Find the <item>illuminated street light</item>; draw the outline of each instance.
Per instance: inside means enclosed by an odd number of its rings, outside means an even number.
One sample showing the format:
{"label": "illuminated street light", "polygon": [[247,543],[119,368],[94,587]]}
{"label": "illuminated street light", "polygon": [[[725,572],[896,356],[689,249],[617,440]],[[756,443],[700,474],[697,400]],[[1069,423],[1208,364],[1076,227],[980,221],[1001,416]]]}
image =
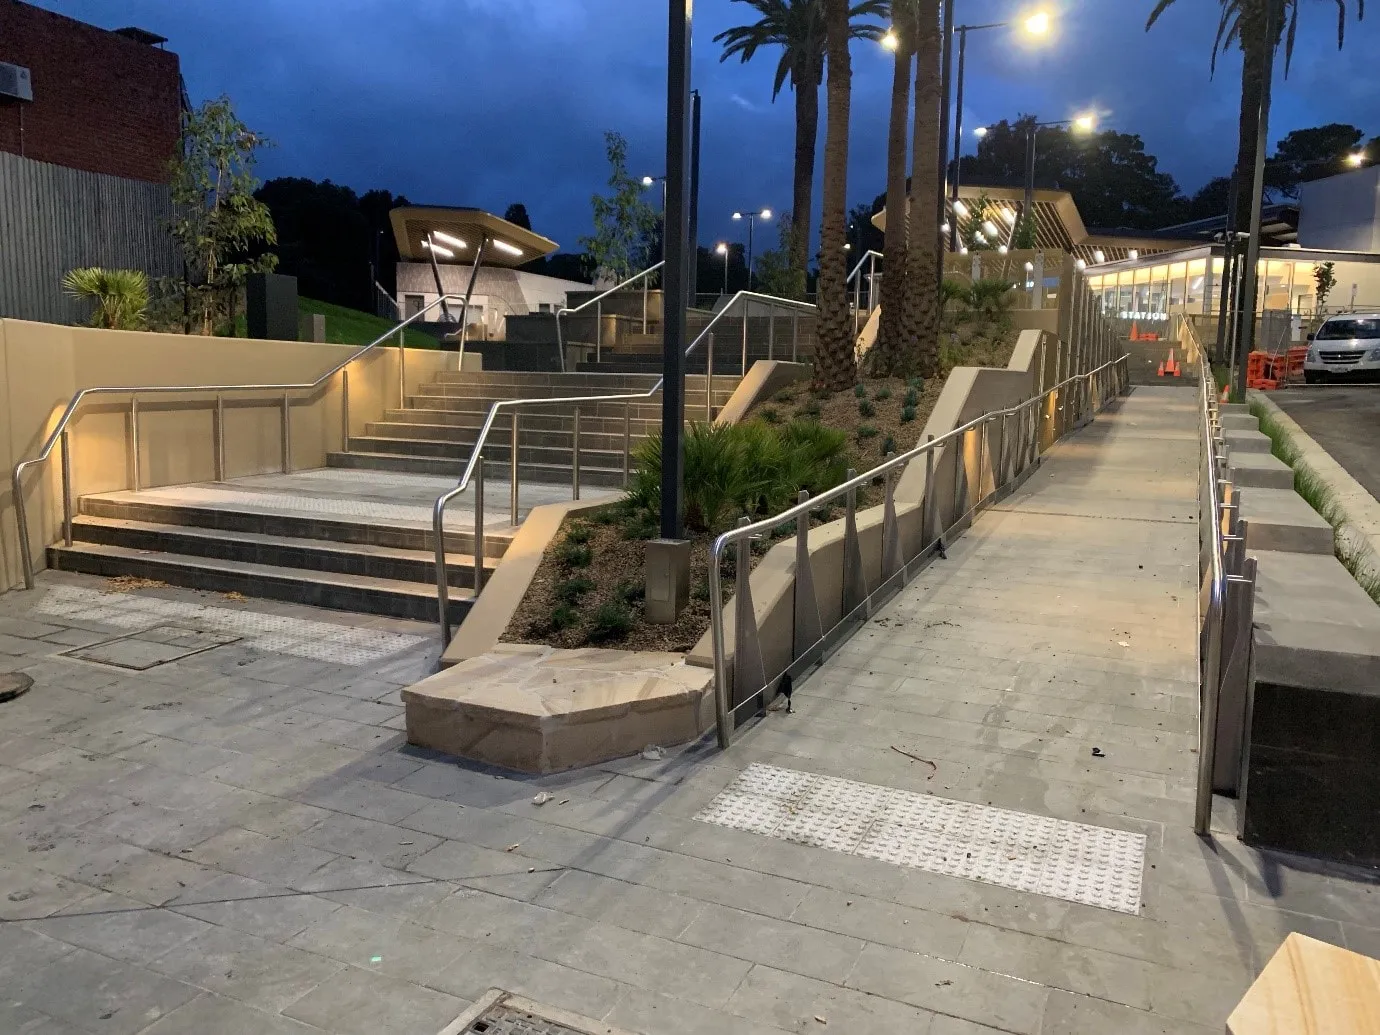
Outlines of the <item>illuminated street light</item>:
{"label": "illuminated street light", "polygon": [[727,242],[719,242],[715,249],[716,253],[722,255],[724,260],[723,295],[728,295],[728,275],[730,250]]}
{"label": "illuminated street light", "polygon": [[1027,124],[1026,133],[1026,180],[1021,215],[1022,222],[1033,217],[1035,165],[1038,129],[1068,126],[1081,133],[1090,133],[1095,130],[1097,123],[1096,115],[1092,113],[1085,113],[1069,119],[1043,122],[1032,121]]}
{"label": "illuminated street light", "polygon": [[1096,127],[1096,116],[1090,113],[1078,116],[1072,120],[1072,124],[1075,129],[1081,132],[1092,132]]}
{"label": "illuminated street light", "polygon": [[980,126],[973,130],[973,135],[979,139],[983,139],[989,132],[988,128],[984,126]]}
{"label": "illuminated street light", "polygon": [[733,220],[738,221],[745,219],[749,222],[749,237],[747,253],[748,290],[752,289],[754,238],[755,222],[759,219],[766,221],[772,219],[772,212],[770,208],[763,207],[759,212],[747,212],[742,210],[734,211],[732,215]]}
{"label": "illuminated street light", "polygon": [[900,38],[894,29],[889,29],[885,35],[880,40],[881,46],[886,50],[894,52],[898,50],[900,45]]}
{"label": "illuminated street light", "polygon": [[1030,15],[1025,19],[1023,24],[1026,32],[1033,36],[1045,36],[1051,29],[1051,19],[1048,12],[1041,11]]}
{"label": "illuminated street light", "polygon": [[1364,152],[1355,152],[1348,155],[1346,160],[1353,168],[1358,168],[1364,165],[1367,157]]}

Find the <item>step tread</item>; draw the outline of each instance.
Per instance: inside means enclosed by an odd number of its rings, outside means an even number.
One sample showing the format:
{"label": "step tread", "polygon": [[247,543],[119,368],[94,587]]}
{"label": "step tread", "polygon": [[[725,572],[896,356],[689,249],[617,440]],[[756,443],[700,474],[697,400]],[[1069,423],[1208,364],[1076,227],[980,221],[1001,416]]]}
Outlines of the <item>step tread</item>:
{"label": "step tread", "polygon": [[[469,457],[443,457],[397,453],[381,453],[354,449],[347,451],[334,451],[327,454],[328,458],[345,456],[358,457],[380,461],[389,461],[401,459],[413,459],[431,462],[451,463],[462,469]],[[569,480],[570,465],[550,464],[538,462],[521,461],[520,466],[526,469],[547,469],[564,472],[566,476],[553,480],[552,484],[568,484]],[[620,458],[620,464],[616,469],[593,466],[584,462],[585,451],[582,446],[582,472],[596,471],[621,474],[621,451],[617,454]],[[495,535],[492,531],[486,530],[486,538]]]}
{"label": "step tread", "polygon": [[[121,518],[77,514],[73,520],[74,538],[84,526],[145,531],[163,535],[219,541],[228,539],[261,545],[328,553],[363,555],[382,560],[407,560],[434,561],[434,552],[427,550],[414,550],[370,544],[350,544],[329,540],[282,536],[263,533],[239,532]],[[473,566],[473,554],[447,551],[447,564],[454,567]],[[486,568],[496,567],[497,559],[490,558]],[[77,538],[84,545],[108,545],[95,543]],[[138,553],[151,552],[128,547],[121,547]]]}
{"label": "step tread", "polygon": [[[253,577],[337,587],[425,599],[435,599],[436,588],[428,584],[313,570],[281,567],[250,562],[194,557],[179,554],[135,549],[94,543],[79,542],[70,547],[60,543],[48,549],[64,555],[92,555],[138,563],[149,563],[191,570],[199,570],[243,577]],[[452,591],[452,601],[473,600],[473,596]]]}

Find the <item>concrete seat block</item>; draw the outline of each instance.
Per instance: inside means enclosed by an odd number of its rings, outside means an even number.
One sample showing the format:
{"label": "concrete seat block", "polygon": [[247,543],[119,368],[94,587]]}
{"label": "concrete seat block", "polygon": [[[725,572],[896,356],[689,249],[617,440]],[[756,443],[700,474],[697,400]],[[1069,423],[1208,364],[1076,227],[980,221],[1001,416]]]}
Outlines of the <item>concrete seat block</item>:
{"label": "concrete seat block", "polygon": [[541,645],[498,644],[487,653],[471,658],[402,691],[409,743],[524,772],[545,773],[598,763],[637,752],[648,744],[671,745],[694,739],[713,725],[712,670],[687,666],[680,654],[592,649],[565,650]]}
{"label": "concrete seat block", "polygon": [[1225,431],[1259,431],[1259,419],[1248,412],[1243,413],[1225,412],[1221,414],[1221,425]]}
{"label": "concrete seat block", "polygon": [[1278,458],[1268,453],[1236,453],[1231,458],[1231,475],[1233,483],[1244,488],[1260,488],[1289,490],[1293,488],[1294,475],[1291,467]]}
{"label": "concrete seat block", "polygon": [[1233,453],[1239,452],[1270,453],[1272,444],[1268,436],[1257,430],[1237,430],[1229,428],[1224,428],[1224,438]]}
{"label": "concrete seat block", "polygon": [[1247,522],[1247,546],[1249,550],[1279,551],[1333,555],[1333,530],[1326,520],[1309,506],[1305,500],[1290,489],[1252,489],[1242,493],[1241,517]]}

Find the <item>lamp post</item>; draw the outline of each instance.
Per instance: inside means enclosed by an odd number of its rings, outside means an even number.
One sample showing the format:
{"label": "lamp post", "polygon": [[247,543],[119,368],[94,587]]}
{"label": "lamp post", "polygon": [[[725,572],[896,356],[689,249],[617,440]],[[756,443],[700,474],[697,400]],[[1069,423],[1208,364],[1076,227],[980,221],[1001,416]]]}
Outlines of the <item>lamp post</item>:
{"label": "lamp post", "polygon": [[1084,114],[1071,119],[1040,122],[1033,121],[1027,126],[1026,145],[1026,173],[1022,208],[1018,219],[1012,226],[1011,234],[1013,247],[1016,232],[1026,220],[1033,217],[1033,212],[1035,181],[1035,166],[1037,135],[1039,129],[1066,126],[1071,126],[1080,132],[1091,133],[1096,127],[1096,117],[1091,114]]}
{"label": "lamp post", "polygon": [[754,238],[755,220],[760,219],[769,221],[772,217],[772,211],[768,208],[764,208],[757,212],[739,210],[733,212],[732,217],[735,221],[747,220],[749,225],[747,255],[748,290],[752,290]]}
{"label": "lamp post", "polygon": [[[950,186],[950,196],[953,201],[958,200],[961,181],[962,128],[967,39],[968,33],[1007,27],[1009,22],[953,26],[946,39],[945,69],[947,74],[948,62],[948,52],[952,35],[956,33],[958,37],[958,59],[956,81],[956,102],[954,106],[953,160],[954,172]],[[1020,23],[1027,36],[1042,37],[1048,34],[1051,24],[1050,15],[1042,11],[1029,15]],[[957,239],[956,221],[951,221],[949,248],[955,250]],[[947,115],[950,99],[947,80],[944,87],[945,95],[945,114]],[[947,177],[947,132],[944,139],[946,163],[940,183]],[[952,14],[952,2],[945,9]],[[986,134],[984,130],[976,135],[980,137]]]}
{"label": "lamp post", "polygon": [[644,188],[649,188],[656,183],[661,183],[661,209],[664,222],[667,196],[667,177],[664,175],[657,176],[645,175],[641,181]]}
{"label": "lamp post", "polygon": [[728,279],[730,250],[727,242],[720,242],[716,247],[716,253],[722,255],[724,261],[723,284],[723,295],[727,296],[728,292]]}

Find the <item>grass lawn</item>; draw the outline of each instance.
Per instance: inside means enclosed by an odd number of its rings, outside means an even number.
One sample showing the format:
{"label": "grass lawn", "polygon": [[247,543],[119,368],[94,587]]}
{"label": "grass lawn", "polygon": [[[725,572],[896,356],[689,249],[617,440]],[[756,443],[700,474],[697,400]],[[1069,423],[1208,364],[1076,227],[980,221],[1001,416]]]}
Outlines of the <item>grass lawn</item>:
{"label": "grass lawn", "polygon": [[[395,326],[395,321],[354,309],[299,296],[298,305],[300,314],[320,314],[326,316],[326,340],[331,343],[361,345],[367,345]],[[409,328],[404,333],[407,347],[436,349],[439,343],[434,337]]]}

